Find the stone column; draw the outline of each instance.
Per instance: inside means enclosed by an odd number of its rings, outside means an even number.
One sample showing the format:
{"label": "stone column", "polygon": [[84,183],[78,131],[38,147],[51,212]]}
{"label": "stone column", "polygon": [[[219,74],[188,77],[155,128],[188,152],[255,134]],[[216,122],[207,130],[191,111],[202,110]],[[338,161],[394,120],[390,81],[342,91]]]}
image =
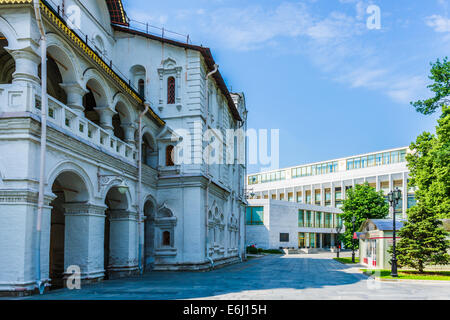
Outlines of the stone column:
{"label": "stone column", "polygon": [[95,111],[97,111],[100,117],[100,124],[102,128],[112,135],[114,135],[114,131],[112,123],[112,118],[117,112],[113,110],[108,107],[98,107],[100,108],[95,108]]}
{"label": "stone column", "polygon": [[11,54],[15,61],[15,71],[12,76],[13,80],[12,79],[13,83],[26,85],[29,84],[40,86],[40,79],[38,76],[38,67],[41,62],[41,56],[29,47],[24,49],[16,50],[7,50]]}
{"label": "stone column", "polygon": [[325,189],[324,184],[321,184],[321,206],[325,206],[326,204],[325,193]]}
{"label": "stone column", "polygon": [[130,123],[124,123],[126,124],[122,124],[121,126],[124,132],[125,138],[125,142],[129,144],[137,144],[136,140],[135,139],[136,126],[134,124]]}
{"label": "stone column", "polygon": [[335,208],[336,206],[336,197],[335,188],[333,182],[330,183],[330,189],[331,187],[330,191],[331,201],[331,207]]}
{"label": "stone column", "polygon": [[81,276],[82,282],[94,282],[103,279],[105,275],[104,264],[104,237],[105,215],[106,206],[99,206],[90,204],[78,203],[64,204],[65,211],[65,257],[64,261],[65,269],[72,265],[79,266],[81,270]]}
{"label": "stone column", "polygon": [[65,91],[67,95],[67,106],[74,110],[76,114],[80,116],[84,116],[83,98],[86,93],[88,93],[88,90],[84,88],[80,85],[78,83],[74,82],[75,83],[64,83],[60,85]]}
{"label": "stone column", "polygon": [[302,187],[302,203],[305,204],[306,202],[306,192],[304,184]]}
{"label": "stone column", "polygon": [[138,241],[138,213],[124,210],[109,210],[110,230],[110,237],[109,241],[110,245],[109,252],[109,263],[107,273],[108,271],[109,278],[116,278],[133,275],[138,273]]}
{"label": "stone column", "polygon": [[341,181],[341,201],[345,200],[346,198],[346,194],[345,185],[344,181]]}
{"label": "stone column", "polygon": [[376,177],[376,191],[379,192],[380,190],[380,179],[378,175]]}

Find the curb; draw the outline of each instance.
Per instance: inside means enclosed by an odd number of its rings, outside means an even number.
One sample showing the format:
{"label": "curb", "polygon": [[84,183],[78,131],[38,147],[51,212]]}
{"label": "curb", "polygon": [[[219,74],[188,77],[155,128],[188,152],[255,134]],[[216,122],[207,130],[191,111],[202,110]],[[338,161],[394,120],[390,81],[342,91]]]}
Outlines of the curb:
{"label": "curb", "polygon": [[361,272],[367,276],[368,276],[376,281],[383,282],[393,282],[391,283],[400,282],[418,283],[425,284],[450,284],[450,280],[433,280],[413,279],[387,279],[378,277],[374,277],[373,274],[366,272]]}

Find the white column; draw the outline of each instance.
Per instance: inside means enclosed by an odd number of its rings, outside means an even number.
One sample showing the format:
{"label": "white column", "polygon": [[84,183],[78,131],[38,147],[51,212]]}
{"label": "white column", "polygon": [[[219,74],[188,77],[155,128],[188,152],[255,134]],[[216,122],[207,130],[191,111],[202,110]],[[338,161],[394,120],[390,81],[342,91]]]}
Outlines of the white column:
{"label": "white column", "polygon": [[84,114],[83,99],[84,95],[89,92],[87,91],[89,90],[82,88],[79,84],[75,82],[76,83],[64,83],[60,85],[65,91],[67,95],[67,106],[68,106],[75,111],[78,115],[82,116]]}
{"label": "white column", "polygon": [[345,185],[344,181],[341,181],[341,201],[345,200],[346,198],[346,194]]}
{"label": "white column", "polygon": [[112,122],[112,118],[117,112],[113,110],[108,107],[102,107],[100,108],[95,108],[95,112],[96,111],[99,113],[100,119],[100,126],[113,136],[114,132]]}
{"label": "white column", "polygon": [[325,206],[326,201],[325,198],[325,189],[324,184],[321,184],[321,206]]}
{"label": "white column", "polygon": [[32,49],[29,47],[24,49],[16,50],[7,50],[15,60],[15,71],[12,76],[13,80],[12,79],[13,83],[21,84],[25,84],[40,85],[40,79],[38,76],[38,67],[41,62],[41,57]]}
{"label": "white column", "polygon": [[136,127],[134,124],[130,123],[125,123],[121,125],[121,126],[124,132],[125,138],[125,142],[129,144],[135,144],[135,137]]}
{"label": "white column", "polygon": [[380,190],[380,179],[378,175],[376,177],[376,191],[379,192]]}
{"label": "white column", "polygon": [[301,189],[302,189],[302,203],[305,204],[306,202],[306,192],[304,184]]}
{"label": "white column", "polygon": [[335,188],[333,182],[331,182],[331,192],[330,190],[331,196],[331,207],[335,208],[336,206],[336,201],[335,197],[336,199]]}
{"label": "white column", "polygon": [[74,204],[65,204],[65,241],[64,260],[65,269],[72,265],[78,265],[81,269],[81,280],[87,280],[100,279],[104,277],[105,273],[104,266],[104,246],[105,206],[98,206],[87,204],[82,204],[76,203]]}
{"label": "white column", "polygon": [[138,226],[138,214],[133,212],[129,212],[125,210],[109,210],[110,228],[110,242],[108,274],[113,278],[132,275],[138,271],[138,257],[137,238],[138,234],[137,230]]}

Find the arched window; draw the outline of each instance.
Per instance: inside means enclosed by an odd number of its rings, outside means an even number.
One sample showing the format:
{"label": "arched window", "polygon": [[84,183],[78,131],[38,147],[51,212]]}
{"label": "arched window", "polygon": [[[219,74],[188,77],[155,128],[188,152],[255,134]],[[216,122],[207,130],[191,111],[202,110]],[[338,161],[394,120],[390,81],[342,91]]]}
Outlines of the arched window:
{"label": "arched window", "polygon": [[164,246],[171,246],[171,236],[169,231],[164,231],[162,237],[163,235],[162,244]]}
{"label": "arched window", "polygon": [[143,79],[139,79],[138,84],[138,88],[139,94],[143,97],[145,97],[145,81]]}
{"label": "arched window", "polygon": [[175,104],[176,91],[175,84],[175,79],[174,77],[170,77],[168,78],[167,89],[167,95],[168,93],[167,102],[169,104]]}
{"label": "arched window", "polygon": [[174,166],[174,153],[173,155],[174,150],[174,146],[170,145],[166,147],[166,166],[169,167]]}

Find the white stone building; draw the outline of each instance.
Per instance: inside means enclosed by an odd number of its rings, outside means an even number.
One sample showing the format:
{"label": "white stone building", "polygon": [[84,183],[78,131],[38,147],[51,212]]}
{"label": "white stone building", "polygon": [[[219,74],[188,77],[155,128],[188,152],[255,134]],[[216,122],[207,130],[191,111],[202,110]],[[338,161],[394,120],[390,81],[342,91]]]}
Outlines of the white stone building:
{"label": "white stone building", "polygon": [[[245,142],[235,139],[238,146],[234,147],[218,134],[205,140],[202,135],[210,128],[224,133],[226,129],[246,128],[247,111],[243,94],[229,93],[209,49],[160,37],[130,28],[120,0],[63,0],[41,1],[41,9],[47,40],[48,121],[45,169],[45,206],[43,211],[41,241],[37,231],[37,203],[40,179],[41,95],[41,58],[40,37],[31,0],[0,0],[0,292],[12,294],[31,292],[40,284],[58,286],[66,276],[69,266],[80,266],[82,283],[138,273],[140,269],[151,270],[199,270],[222,264],[240,261],[244,252],[244,235],[246,162],[235,158],[231,163],[206,165],[202,152],[210,140],[218,140],[223,148],[245,150]],[[76,7],[79,11],[79,30],[68,24],[66,10]],[[178,132],[188,132],[191,138],[190,157],[179,151],[179,145],[188,139]],[[142,135],[139,137],[138,122],[146,100],[150,103],[150,109],[142,118]],[[142,187],[139,193],[139,166],[142,171]]]}
{"label": "white stone building", "polygon": [[[247,177],[247,193],[252,195],[248,205],[246,222],[247,226],[246,245],[258,244],[262,247],[275,248],[281,247],[318,248],[331,247],[335,246],[336,226],[341,225],[340,216],[342,203],[345,199],[346,191],[358,184],[367,183],[378,191],[382,190],[385,196],[396,187],[402,191],[402,199],[396,208],[396,217],[405,219],[407,209],[415,204],[414,190],[407,187],[409,174],[405,158],[409,150],[405,147],[304,165],[274,171],[252,174]],[[282,234],[290,233],[289,241],[278,241]],[[253,210],[257,211],[253,219]]]}

